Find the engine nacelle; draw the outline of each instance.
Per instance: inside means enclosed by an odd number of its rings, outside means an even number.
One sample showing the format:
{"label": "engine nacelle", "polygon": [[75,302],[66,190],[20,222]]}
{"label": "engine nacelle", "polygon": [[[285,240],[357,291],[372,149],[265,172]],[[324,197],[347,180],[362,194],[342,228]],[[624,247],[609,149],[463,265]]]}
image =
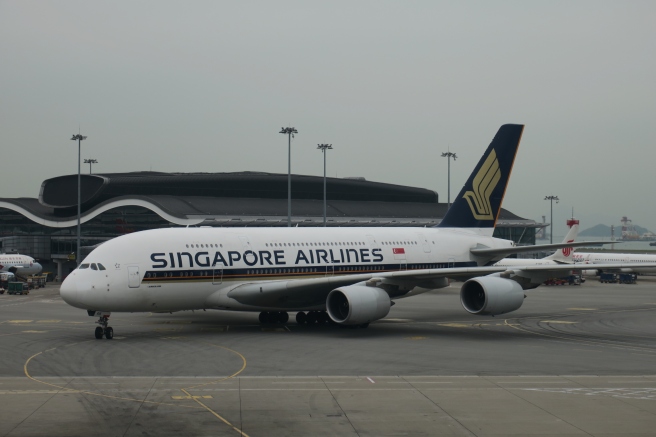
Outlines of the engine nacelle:
{"label": "engine nacelle", "polygon": [[368,323],[385,317],[389,312],[391,305],[391,301],[388,294],[380,288],[360,285],[350,285],[352,286],[341,287],[330,292],[327,298],[326,305],[327,312],[331,319],[338,324],[351,325],[356,325]]}
{"label": "engine nacelle", "polygon": [[471,279],[465,282],[461,289],[461,303],[465,310],[472,314],[479,315],[497,315],[507,313],[519,309],[521,306],[525,297],[522,287],[516,282],[512,280],[498,277],[488,276],[484,276]]}

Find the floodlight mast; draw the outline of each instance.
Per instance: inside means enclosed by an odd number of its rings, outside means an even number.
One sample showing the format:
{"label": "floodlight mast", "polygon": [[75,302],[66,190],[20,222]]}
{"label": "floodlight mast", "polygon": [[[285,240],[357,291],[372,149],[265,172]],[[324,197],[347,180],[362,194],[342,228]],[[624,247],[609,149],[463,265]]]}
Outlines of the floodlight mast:
{"label": "floodlight mast", "polygon": [[280,133],[288,135],[288,227],[291,227],[291,140],[298,131],[293,127],[282,127]]}
{"label": "floodlight mast", "polygon": [[443,157],[447,157],[448,159],[448,208],[450,208],[450,163],[452,158],[455,161],[457,157],[455,153],[449,151],[447,152],[443,152],[441,156]]}
{"label": "floodlight mast", "polygon": [[79,267],[80,261],[81,233],[81,141],[88,138],[79,134],[72,136],[71,140],[75,141],[76,139],[78,142],[78,167],[77,190],[77,242],[76,263]]}
{"label": "floodlight mast", "polygon": [[327,193],[326,184],[326,151],[332,148],[332,144],[318,144],[317,149],[321,150],[323,154],[324,167],[323,188],[323,204],[324,202],[323,226],[326,227],[327,225],[327,196],[326,191]]}
{"label": "floodlight mast", "polygon": [[90,174],[92,174],[92,164],[97,163],[99,162],[95,159],[84,159],[84,163],[86,164],[88,163],[90,167],[89,175]]}
{"label": "floodlight mast", "polygon": [[550,200],[551,206],[551,213],[550,234],[550,243],[553,244],[553,203],[554,199],[558,204],[559,200],[558,196],[550,195],[549,196],[545,196],[544,200]]}

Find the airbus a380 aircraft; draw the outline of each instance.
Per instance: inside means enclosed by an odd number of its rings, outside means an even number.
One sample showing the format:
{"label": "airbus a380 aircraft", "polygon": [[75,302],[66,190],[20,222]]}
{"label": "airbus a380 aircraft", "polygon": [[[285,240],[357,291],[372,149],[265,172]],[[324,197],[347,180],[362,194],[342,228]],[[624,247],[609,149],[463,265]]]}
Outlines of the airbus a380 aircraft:
{"label": "airbus a380 aircraft", "polygon": [[498,132],[439,226],[435,228],[189,228],[160,229],[133,233],[113,239],[96,248],[63,283],[60,290],[62,298],[70,305],[87,310],[90,316],[98,317],[95,338],[113,338],[113,329],[107,325],[110,312],[163,312],[202,309],[212,309],[260,312],[260,321],[284,323],[288,320],[288,311],[295,311],[298,324],[330,320],[338,324],[364,327],[388,314],[393,300],[448,286],[448,278],[464,279],[460,294],[463,307],[471,314],[484,315],[502,314],[519,309],[525,297],[523,289],[536,287],[557,271],[572,269],[570,265],[535,265],[507,267],[490,265],[512,253],[569,247],[588,243],[569,243],[515,248],[513,242],[492,236],[523,129],[523,125],[503,125]]}
{"label": "airbus a380 aircraft", "polygon": [[42,266],[31,257],[19,254],[0,254],[0,272],[7,272],[24,276],[38,274],[42,271]]}

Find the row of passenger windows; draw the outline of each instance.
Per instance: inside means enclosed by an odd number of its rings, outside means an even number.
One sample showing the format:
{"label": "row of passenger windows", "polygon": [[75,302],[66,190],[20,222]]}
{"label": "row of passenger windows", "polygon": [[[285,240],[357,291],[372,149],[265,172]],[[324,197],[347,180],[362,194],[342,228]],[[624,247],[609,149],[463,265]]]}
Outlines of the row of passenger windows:
{"label": "row of passenger windows", "polygon": [[92,270],[106,270],[106,268],[100,263],[90,263],[92,264],[84,263],[86,264],[81,264],[79,267],[79,269],[86,269],[90,268]]}
{"label": "row of passenger windows", "polygon": [[266,243],[265,246],[270,247],[298,247],[321,246],[361,246],[366,244],[363,242],[337,242],[339,243],[327,242],[329,243],[323,242],[319,243],[313,242],[315,243]]}
{"label": "row of passenger windows", "polygon": [[[364,242],[314,242],[309,243],[265,243],[265,247],[306,247],[329,246],[365,246]],[[186,248],[222,248],[223,244],[186,244]],[[393,241],[387,242],[388,241],[380,243],[383,245],[417,245],[418,241]]]}
{"label": "row of passenger windows", "polygon": [[[285,274],[308,273],[319,273],[323,274],[327,271],[325,267],[318,268],[316,267],[305,267],[301,268],[284,268],[262,269],[248,269],[245,274],[252,275]],[[149,272],[145,274],[145,278],[186,277],[220,277],[223,272],[219,269],[214,271],[189,271],[167,272]],[[338,266],[333,269],[334,272],[349,272],[372,271],[381,271],[385,270],[385,266]],[[406,267],[410,269],[420,269],[437,268],[439,264],[414,264]]]}

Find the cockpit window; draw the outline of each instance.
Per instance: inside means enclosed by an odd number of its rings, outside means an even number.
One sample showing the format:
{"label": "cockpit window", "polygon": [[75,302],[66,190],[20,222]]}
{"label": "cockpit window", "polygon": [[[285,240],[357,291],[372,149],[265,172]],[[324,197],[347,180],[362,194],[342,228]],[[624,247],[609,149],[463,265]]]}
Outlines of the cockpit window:
{"label": "cockpit window", "polygon": [[99,270],[106,270],[106,268],[100,263],[97,264]]}
{"label": "cockpit window", "polygon": [[79,269],[85,269],[89,268],[89,264],[81,264],[79,267]]}
{"label": "cockpit window", "polygon": [[94,263],[92,264],[91,265],[91,269],[94,270],[98,270],[97,267],[98,266]]}

